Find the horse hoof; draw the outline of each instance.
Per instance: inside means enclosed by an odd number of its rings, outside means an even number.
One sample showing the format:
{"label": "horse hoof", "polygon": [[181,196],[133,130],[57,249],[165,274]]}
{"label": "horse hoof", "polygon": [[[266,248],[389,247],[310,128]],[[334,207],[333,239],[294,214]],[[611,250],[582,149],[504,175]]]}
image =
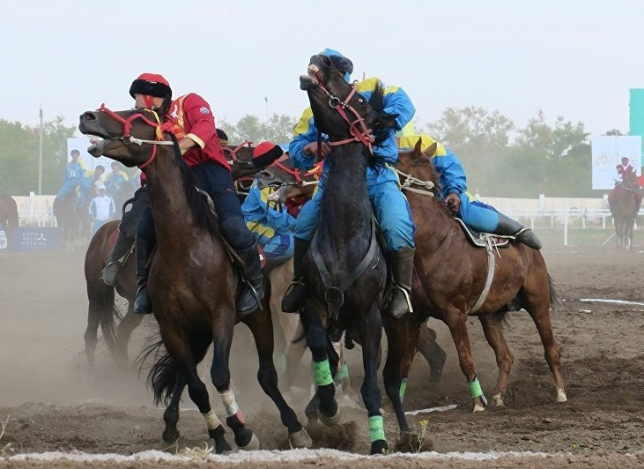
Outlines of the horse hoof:
{"label": "horse hoof", "polygon": [[164,442],[167,443],[173,443],[177,441],[180,435],[180,432],[175,428],[166,428],[163,433],[162,436]]}
{"label": "horse hoof", "polygon": [[319,419],[324,425],[329,426],[337,425],[340,423],[341,417],[341,413],[339,408],[337,408],[335,415],[334,415],[330,417],[325,416],[322,412],[318,412],[318,417]]}
{"label": "horse hoof", "polygon": [[478,404],[475,404],[472,412],[474,413],[479,412],[485,411],[485,406],[481,404],[477,403]]}
{"label": "horse hoof", "polygon": [[313,443],[311,438],[303,427],[300,431],[289,434],[288,438],[291,449],[296,448],[310,448]]}
{"label": "horse hoof", "polygon": [[254,433],[253,433],[251,438],[248,444],[244,446],[239,446],[240,451],[241,450],[248,451],[259,450],[260,448],[260,444],[259,440]]}
{"label": "horse hoof", "polygon": [[494,395],[492,398],[493,403],[498,407],[503,407],[505,406],[503,396],[500,392],[499,394]]}
{"label": "horse hoof", "polygon": [[564,391],[565,390],[559,389],[557,391],[557,402],[562,403],[567,401],[567,397]]}
{"label": "horse hoof", "polygon": [[384,440],[377,440],[371,443],[371,455],[378,455],[387,454],[388,452],[388,446],[386,441]]}

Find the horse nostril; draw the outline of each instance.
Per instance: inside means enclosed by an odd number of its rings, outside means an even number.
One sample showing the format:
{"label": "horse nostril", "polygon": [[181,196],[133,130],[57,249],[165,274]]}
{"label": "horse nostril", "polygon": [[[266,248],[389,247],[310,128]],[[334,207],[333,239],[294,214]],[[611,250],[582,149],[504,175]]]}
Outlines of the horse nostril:
{"label": "horse nostril", "polygon": [[83,119],[86,120],[96,120],[96,115],[95,117],[94,113],[88,111],[83,114]]}

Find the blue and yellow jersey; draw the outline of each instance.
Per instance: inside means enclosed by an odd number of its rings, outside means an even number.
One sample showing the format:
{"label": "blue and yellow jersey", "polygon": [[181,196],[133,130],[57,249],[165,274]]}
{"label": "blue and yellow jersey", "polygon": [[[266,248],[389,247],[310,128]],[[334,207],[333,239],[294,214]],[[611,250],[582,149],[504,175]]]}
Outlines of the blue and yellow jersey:
{"label": "blue and yellow jersey", "polygon": [[85,165],[82,159],[79,158],[76,162],[71,161],[67,163],[65,173],[65,181],[79,181],[83,175],[85,170]]}
{"label": "blue and yellow jersey", "polygon": [[[373,153],[383,158],[388,163],[393,164],[397,161],[398,151],[395,138],[395,132],[403,128],[414,117],[415,109],[409,97],[402,88],[395,86],[389,86],[384,89],[384,112],[397,116],[393,128],[389,129],[386,138],[379,144],[373,147]],[[303,149],[307,144],[317,141],[318,130],[315,126],[312,111],[309,106],[303,113],[294,129],[294,137],[289,146],[289,154],[295,167],[303,171],[309,170],[313,166],[315,155],[305,155]],[[377,78],[370,78],[355,84],[357,91],[369,100],[379,81]],[[323,134],[323,141],[328,142],[328,136]]]}
{"label": "blue and yellow jersey", "polygon": [[250,230],[258,234],[267,238],[271,238],[278,234],[288,233],[294,228],[296,219],[285,211],[281,211],[276,209],[273,204],[269,203],[268,196],[276,190],[271,187],[260,190],[255,180],[251,186],[247,197],[242,205],[242,211],[247,225]]}
{"label": "blue and yellow jersey", "polygon": [[436,151],[431,160],[440,176],[440,181],[442,192],[444,197],[451,193],[455,193],[459,194],[467,191],[467,183],[464,169],[458,157],[450,150],[441,143],[426,134],[418,135],[406,135],[401,137],[399,144],[401,150],[413,150],[420,138],[421,142],[421,151],[426,151],[432,144],[437,143]]}
{"label": "blue and yellow jersey", "polygon": [[104,179],[104,183],[108,192],[112,191],[117,191],[124,187],[125,183],[129,181],[129,177],[124,171],[120,171],[116,172],[112,171],[106,175]]}

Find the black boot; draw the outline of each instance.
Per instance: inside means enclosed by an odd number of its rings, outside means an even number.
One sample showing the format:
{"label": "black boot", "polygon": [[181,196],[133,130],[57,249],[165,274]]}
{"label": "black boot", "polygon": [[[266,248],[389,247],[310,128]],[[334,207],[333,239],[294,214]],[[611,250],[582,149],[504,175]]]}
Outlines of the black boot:
{"label": "black boot", "polygon": [[249,314],[261,308],[261,299],[264,297],[263,284],[264,277],[261,268],[256,242],[250,247],[240,251],[236,251],[237,255],[240,257],[244,264],[243,269],[243,274],[245,281],[243,289],[238,299],[236,307],[238,313],[242,315]]}
{"label": "black boot", "polygon": [[125,236],[120,230],[115,243],[111,252],[109,260],[102,273],[102,279],[105,284],[109,286],[114,286],[116,282],[116,278],[120,268],[123,265],[121,260],[130,250],[134,241],[134,239]]}
{"label": "black boot", "polygon": [[537,250],[541,249],[542,245],[535,233],[531,230],[525,227],[518,222],[499,212],[498,214],[499,218],[498,226],[495,231],[495,234],[510,236],[515,236],[518,241],[533,249]]}
{"label": "black boot", "polygon": [[393,317],[398,319],[408,312],[413,312],[410,295],[411,294],[413,271],[413,261],[415,250],[414,248],[402,248],[397,251],[388,251],[387,256],[392,273],[393,281],[391,297],[387,312]]}
{"label": "black boot", "polygon": [[134,305],[134,312],[141,314],[148,314],[152,313],[152,307],[151,300],[148,293],[147,285],[149,270],[147,263],[152,250],[155,244],[155,240],[148,240],[137,237],[136,240],[136,248],[137,280],[138,288]]}
{"label": "black boot", "polygon": [[304,305],[307,295],[303,275],[303,259],[310,247],[310,242],[298,238],[294,238],[294,279],[289,286],[287,291],[282,300],[281,307],[282,311],[289,313],[299,313]]}

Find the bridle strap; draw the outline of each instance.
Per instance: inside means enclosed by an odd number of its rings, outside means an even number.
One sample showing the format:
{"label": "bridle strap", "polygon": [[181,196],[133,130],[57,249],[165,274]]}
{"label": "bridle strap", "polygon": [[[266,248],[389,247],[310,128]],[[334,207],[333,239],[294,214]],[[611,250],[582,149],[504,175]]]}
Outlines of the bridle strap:
{"label": "bridle strap", "polygon": [[247,146],[251,147],[253,143],[252,141],[246,139],[236,147],[233,149],[227,147],[223,147],[223,151],[231,156],[233,163],[239,163],[239,160],[237,156],[237,152],[242,148],[245,146]]}
{"label": "bridle strap", "polygon": [[[404,177],[405,177],[405,181],[401,184],[401,189],[404,190],[434,197],[435,195],[431,189],[435,188],[435,184],[431,181],[424,181],[414,177],[395,168],[393,168],[396,173]],[[415,186],[420,186],[420,188],[412,187]]]}

